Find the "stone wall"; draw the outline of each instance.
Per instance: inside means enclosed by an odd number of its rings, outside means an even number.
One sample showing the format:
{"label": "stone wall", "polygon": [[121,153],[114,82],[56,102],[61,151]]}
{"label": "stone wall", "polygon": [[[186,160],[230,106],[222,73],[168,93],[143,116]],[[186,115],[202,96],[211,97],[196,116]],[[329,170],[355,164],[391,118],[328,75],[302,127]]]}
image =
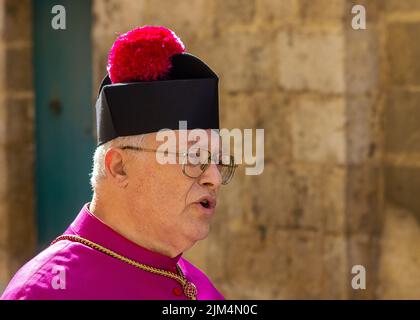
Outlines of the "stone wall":
{"label": "stone wall", "polygon": [[383,118],[384,136],[384,198],[385,204],[384,227],[381,243],[380,270],[380,285],[378,289],[382,297],[394,299],[405,298],[420,299],[420,251],[418,247],[420,240],[420,199],[417,195],[420,187],[420,62],[418,58],[420,53],[420,45],[416,39],[420,33],[420,1],[387,1],[383,9],[383,17],[380,32],[384,42],[382,54],[384,110]]}
{"label": "stone wall", "polygon": [[32,77],[32,50],[31,1],[0,0],[0,147],[0,293],[17,269],[34,254],[35,244],[34,199],[34,99]]}

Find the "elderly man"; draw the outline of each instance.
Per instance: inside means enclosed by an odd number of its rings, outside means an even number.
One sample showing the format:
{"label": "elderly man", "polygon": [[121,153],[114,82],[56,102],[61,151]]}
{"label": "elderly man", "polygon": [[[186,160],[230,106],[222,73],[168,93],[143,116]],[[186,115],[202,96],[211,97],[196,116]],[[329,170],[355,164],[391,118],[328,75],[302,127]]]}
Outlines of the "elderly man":
{"label": "elderly man", "polygon": [[[166,28],[145,26],[121,35],[114,44],[109,55],[108,74],[102,84],[96,106],[98,138],[91,181],[94,193],[91,202],[86,204],[64,234],[55,239],[50,246],[20,269],[5,290],[2,299],[223,299],[223,297],[202,272],[180,256],[183,252],[208,235],[220,187],[232,178],[235,168],[232,158],[220,156],[220,143],[217,131],[219,127],[217,77],[201,60],[184,52],[184,46],[174,33]],[[185,141],[185,135],[197,129],[202,129],[205,139],[198,139],[199,135]],[[186,121],[188,128],[179,128],[179,121]],[[167,138],[162,141],[161,134]]]}

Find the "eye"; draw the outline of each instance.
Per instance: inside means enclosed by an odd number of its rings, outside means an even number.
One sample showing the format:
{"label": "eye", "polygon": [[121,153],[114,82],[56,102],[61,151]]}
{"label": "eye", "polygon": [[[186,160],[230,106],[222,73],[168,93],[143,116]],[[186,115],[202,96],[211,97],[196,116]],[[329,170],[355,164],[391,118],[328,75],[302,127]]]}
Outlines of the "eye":
{"label": "eye", "polygon": [[188,155],[188,162],[186,162],[190,165],[207,164],[209,161],[209,152],[206,150],[198,148],[199,149],[189,150]]}
{"label": "eye", "polygon": [[187,164],[191,166],[195,166],[200,164],[200,151],[198,150],[193,150],[195,151],[190,151],[187,156]]}

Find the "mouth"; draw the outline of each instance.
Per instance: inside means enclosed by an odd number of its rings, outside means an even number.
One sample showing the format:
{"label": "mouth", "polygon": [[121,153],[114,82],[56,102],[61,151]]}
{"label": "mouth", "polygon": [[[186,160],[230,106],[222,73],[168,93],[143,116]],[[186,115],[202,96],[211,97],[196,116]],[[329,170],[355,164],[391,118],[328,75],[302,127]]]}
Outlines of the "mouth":
{"label": "mouth", "polygon": [[216,200],[214,197],[210,196],[203,196],[196,202],[197,204],[207,211],[208,210],[214,211],[214,210],[216,206]]}

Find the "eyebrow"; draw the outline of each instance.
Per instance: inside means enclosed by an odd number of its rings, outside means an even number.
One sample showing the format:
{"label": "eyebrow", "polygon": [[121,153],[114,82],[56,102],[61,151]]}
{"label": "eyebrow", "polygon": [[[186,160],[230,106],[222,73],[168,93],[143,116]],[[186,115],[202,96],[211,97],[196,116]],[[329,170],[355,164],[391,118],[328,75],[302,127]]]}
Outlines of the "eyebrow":
{"label": "eyebrow", "polygon": [[198,140],[193,140],[192,142],[190,139],[187,143],[188,146],[190,146],[200,141],[200,139],[196,139]]}
{"label": "eyebrow", "polygon": [[[197,143],[199,143],[198,147],[204,149],[209,150],[208,145],[200,145],[201,138],[198,138],[194,140],[187,140],[187,148],[188,148]],[[221,155],[223,155],[223,151],[221,147],[218,149],[220,150],[219,153]],[[178,142],[178,138],[177,137],[176,147],[179,148]],[[210,141],[212,140],[207,140]]]}

